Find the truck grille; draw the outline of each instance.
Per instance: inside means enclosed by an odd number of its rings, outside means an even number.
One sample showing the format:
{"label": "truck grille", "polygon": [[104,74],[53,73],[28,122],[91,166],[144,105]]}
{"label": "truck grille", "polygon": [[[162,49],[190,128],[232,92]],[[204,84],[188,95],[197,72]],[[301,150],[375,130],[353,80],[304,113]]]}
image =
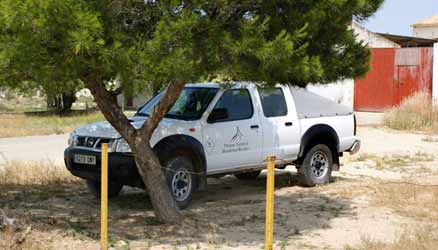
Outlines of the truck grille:
{"label": "truck grille", "polygon": [[77,146],[91,148],[100,149],[103,142],[104,143],[108,143],[109,145],[109,147],[111,147],[110,144],[114,141],[111,139],[107,138],[89,137],[80,137],[82,136],[78,137]]}

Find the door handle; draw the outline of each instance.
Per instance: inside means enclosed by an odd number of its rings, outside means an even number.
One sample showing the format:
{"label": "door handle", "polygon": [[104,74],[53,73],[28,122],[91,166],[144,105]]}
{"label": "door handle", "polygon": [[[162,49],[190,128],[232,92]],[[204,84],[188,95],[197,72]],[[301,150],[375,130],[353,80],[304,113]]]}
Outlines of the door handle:
{"label": "door handle", "polygon": [[258,129],[259,127],[259,125],[251,125],[250,128],[253,129]]}
{"label": "door handle", "polygon": [[285,126],[292,126],[294,124],[291,122],[285,122]]}

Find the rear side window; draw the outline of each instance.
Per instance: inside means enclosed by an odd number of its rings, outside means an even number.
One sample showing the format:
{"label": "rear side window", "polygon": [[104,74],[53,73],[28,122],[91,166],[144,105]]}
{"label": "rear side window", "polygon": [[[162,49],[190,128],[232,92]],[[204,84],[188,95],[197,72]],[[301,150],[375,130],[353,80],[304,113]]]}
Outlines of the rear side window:
{"label": "rear side window", "polygon": [[259,89],[259,92],[261,100],[263,111],[265,117],[275,117],[286,116],[288,112],[284,94],[281,88],[268,89],[264,88],[266,89]]}
{"label": "rear side window", "polygon": [[214,109],[226,109],[228,113],[228,119],[220,121],[231,121],[247,119],[251,118],[253,115],[253,107],[249,92],[245,89],[231,89],[233,90],[228,90],[224,92],[220,99],[216,104]]}

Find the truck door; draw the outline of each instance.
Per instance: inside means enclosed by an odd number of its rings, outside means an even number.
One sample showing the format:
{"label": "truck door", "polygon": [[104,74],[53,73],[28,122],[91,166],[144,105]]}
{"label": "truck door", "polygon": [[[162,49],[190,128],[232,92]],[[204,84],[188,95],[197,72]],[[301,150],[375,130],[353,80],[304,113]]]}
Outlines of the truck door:
{"label": "truck door", "polygon": [[300,140],[300,130],[299,121],[296,112],[295,106],[292,95],[287,87],[277,87],[275,88],[259,88],[258,91],[262,108],[262,113],[260,117],[263,133],[262,157],[263,159],[272,154],[281,160],[291,160],[295,159],[299,152]]}
{"label": "truck door", "polygon": [[208,117],[204,132],[204,142],[209,173],[218,172],[233,168],[254,165],[260,162],[261,156],[261,149],[262,133],[258,115],[253,106],[254,100],[247,88],[240,89],[232,89],[224,91],[222,95],[214,106]]}

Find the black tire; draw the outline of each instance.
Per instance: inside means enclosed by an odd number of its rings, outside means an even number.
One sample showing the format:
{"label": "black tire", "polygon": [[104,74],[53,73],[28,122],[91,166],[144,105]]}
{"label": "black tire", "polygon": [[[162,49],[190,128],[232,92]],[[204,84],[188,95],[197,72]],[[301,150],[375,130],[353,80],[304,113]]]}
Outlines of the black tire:
{"label": "black tire", "polygon": [[329,182],[331,177],[333,166],[333,160],[332,153],[329,147],[323,144],[319,144],[314,146],[306,152],[302,165],[297,169],[301,177],[301,181],[302,185],[309,187],[313,187],[317,185],[325,184]]}
{"label": "black tire", "polygon": [[[96,198],[100,198],[101,196],[101,183],[98,181],[90,180],[86,180],[86,184],[89,190]],[[119,183],[110,181],[108,183],[108,198],[113,198],[118,196],[123,187],[123,185]]]}
{"label": "black tire", "polygon": [[172,194],[179,209],[184,209],[188,207],[191,203],[193,193],[197,186],[198,177],[195,173],[195,169],[192,161],[189,157],[185,156],[176,156],[167,162],[165,172],[166,181],[169,188]]}
{"label": "black tire", "polygon": [[235,177],[241,180],[252,180],[257,179],[261,172],[261,170],[257,170],[255,171],[246,172],[235,174],[233,175],[237,176]]}

